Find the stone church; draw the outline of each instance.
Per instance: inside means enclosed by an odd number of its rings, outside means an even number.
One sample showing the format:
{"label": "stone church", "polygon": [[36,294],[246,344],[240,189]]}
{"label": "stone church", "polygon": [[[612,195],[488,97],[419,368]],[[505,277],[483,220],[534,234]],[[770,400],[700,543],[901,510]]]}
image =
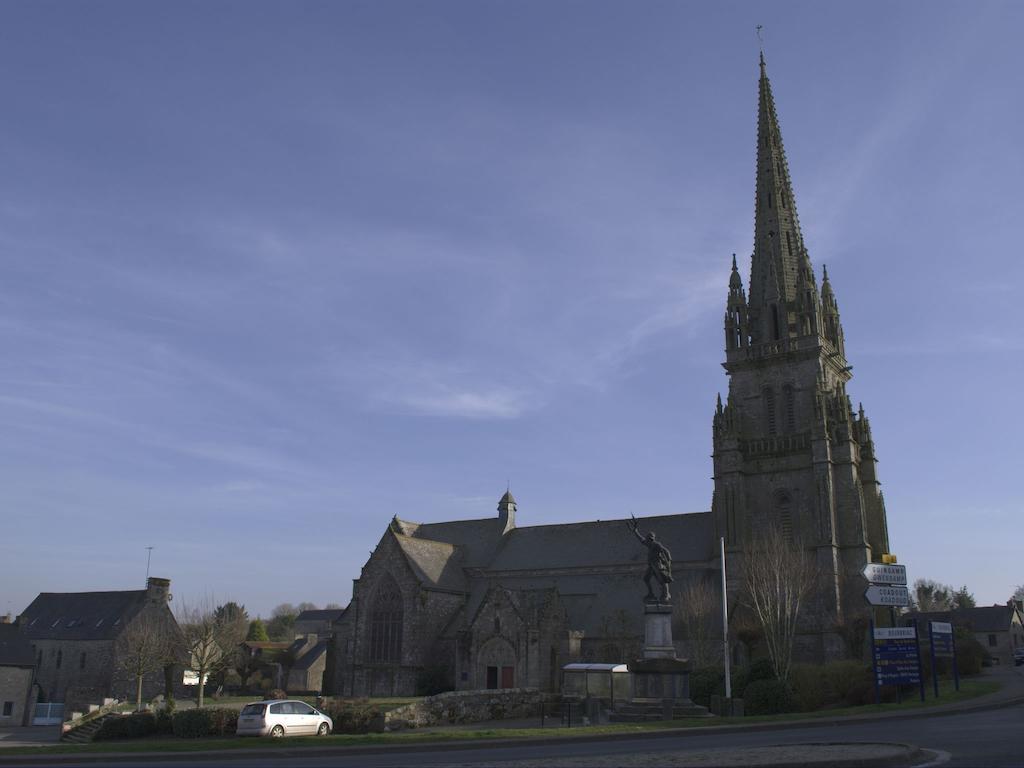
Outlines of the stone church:
{"label": "stone church", "polygon": [[[727,398],[718,400],[713,417],[714,492],[710,511],[638,519],[642,531],[653,531],[672,553],[673,587],[700,581],[716,589],[721,537],[725,541],[732,593],[747,543],[761,530],[771,525],[814,555],[820,571],[818,591],[798,638],[797,653],[806,660],[845,656],[842,629],[867,615],[860,569],[889,551],[884,503],[879,485],[870,425],[862,407],[854,410],[846,388],[851,376],[835,293],[824,269],[818,283],[803,239],[776,110],[762,54],[760,63],[754,243],[747,294],[734,256],[725,311],[725,368],[730,381]],[[393,518],[353,586],[352,604],[336,623],[327,678],[330,692],[341,695],[409,695],[426,688],[482,689],[526,686],[557,689],[561,665],[574,661],[624,662],[636,657],[642,640],[641,604],[647,551],[631,535],[624,520],[517,527],[515,499],[506,491],[491,518],[424,524]]]}

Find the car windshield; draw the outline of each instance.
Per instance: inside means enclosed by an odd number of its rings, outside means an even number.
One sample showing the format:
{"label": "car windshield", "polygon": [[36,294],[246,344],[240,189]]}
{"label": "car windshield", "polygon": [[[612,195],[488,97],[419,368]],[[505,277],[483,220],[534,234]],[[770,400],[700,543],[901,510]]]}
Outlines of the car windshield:
{"label": "car windshield", "polygon": [[248,704],[241,710],[240,715],[242,716],[263,715],[266,709],[266,705],[261,703],[255,704]]}

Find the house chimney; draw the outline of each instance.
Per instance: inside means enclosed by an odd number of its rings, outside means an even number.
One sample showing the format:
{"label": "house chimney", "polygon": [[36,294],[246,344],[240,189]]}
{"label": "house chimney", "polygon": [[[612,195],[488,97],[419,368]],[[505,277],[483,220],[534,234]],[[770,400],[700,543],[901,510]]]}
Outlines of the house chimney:
{"label": "house chimney", "polygon": [[149,577],[147,580],[147,590],[148,596],[152,601],[165,603],[170,601],[171,597],[169,590],[171,580],[157,577]]}
{"label": "house chimney", "polygon": [[0,624],[12,624],[12,617],[10,613],[0,616]]}

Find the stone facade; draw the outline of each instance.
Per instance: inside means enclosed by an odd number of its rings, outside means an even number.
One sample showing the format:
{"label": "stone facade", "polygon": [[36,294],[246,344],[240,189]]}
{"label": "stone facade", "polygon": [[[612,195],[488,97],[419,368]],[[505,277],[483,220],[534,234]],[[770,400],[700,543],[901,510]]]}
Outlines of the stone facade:
{"label": "stone facade", "polygon": [[[725,403],[719,398],[713,418],[714,491],[710,511],[639,519],[643,531],[652,531],[671,552],[673,621],[682,621],[684,584],[701,584],[718,593],[719,539],[726,541],[731,593],[739,590],[737,575],[761,533],[772,528],[813,555],[822,576],[799,628],[795,655],[804,662],[842,657],[867,618],[861,569],[889,551],[885,508],[879,484],[871,428],[863,408],[854,410],[846,389],[851,377],[835,293],[823,268],[820,289],[803,240],[772,93],[762,58],[759,91],[755,229],[748,297],[734,256],[726,303],[724,366],[730,382]],[[335,625],[327,672],[332,692],[347,695],[408,695],[437,684],[464,689],[534,686],[551,692],[559,687],[561,666],[574,661],[622,663],[638,658],[643,632],[641,620],[646,553],[622,520],[530,527],[516,526],[516,500],[506,492],[494,518],[423,524],[394,517],[354,585],[352,603]],[[722,625],[717,606],[706,615],[711,635]],[[736,658],[744,659],[749,649],[737,642]]]}
{"label": "stone facade", "polygon": [[[107,698],[134,700],[137,682],[124,671],[118,651],[118,641],[131,626],[148,625],[172,637],[179,637],[179,629],[168,605],[170,581],[151,577],[146,590],[117,592],[67,593],[42,593],[18,618],[17,626],[31,644],[36,658],[36,676],[40,701],[65,703],[66,712],[82,710]],[[146,675],[143,682],[143,699],[148,700],[165,692],[165,673],[161,670]],[[175,676],[178,692],[182,691],[180,668]]]}

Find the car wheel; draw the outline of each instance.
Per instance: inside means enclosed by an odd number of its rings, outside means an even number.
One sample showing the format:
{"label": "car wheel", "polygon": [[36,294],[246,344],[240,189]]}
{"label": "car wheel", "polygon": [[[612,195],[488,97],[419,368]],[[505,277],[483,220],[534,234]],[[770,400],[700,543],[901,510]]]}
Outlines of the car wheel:
{"label": "car wheel", "polygon": [[322,722],[318,728],[317,734],[321,736],[327,736],[330,732],[330,728],[327,722]]}
{"label": "car wheel", "polygon": [[270,736],[274,738],[279,738],[284,736],[284,728],[280,725],[275,725],[270,732]]}

